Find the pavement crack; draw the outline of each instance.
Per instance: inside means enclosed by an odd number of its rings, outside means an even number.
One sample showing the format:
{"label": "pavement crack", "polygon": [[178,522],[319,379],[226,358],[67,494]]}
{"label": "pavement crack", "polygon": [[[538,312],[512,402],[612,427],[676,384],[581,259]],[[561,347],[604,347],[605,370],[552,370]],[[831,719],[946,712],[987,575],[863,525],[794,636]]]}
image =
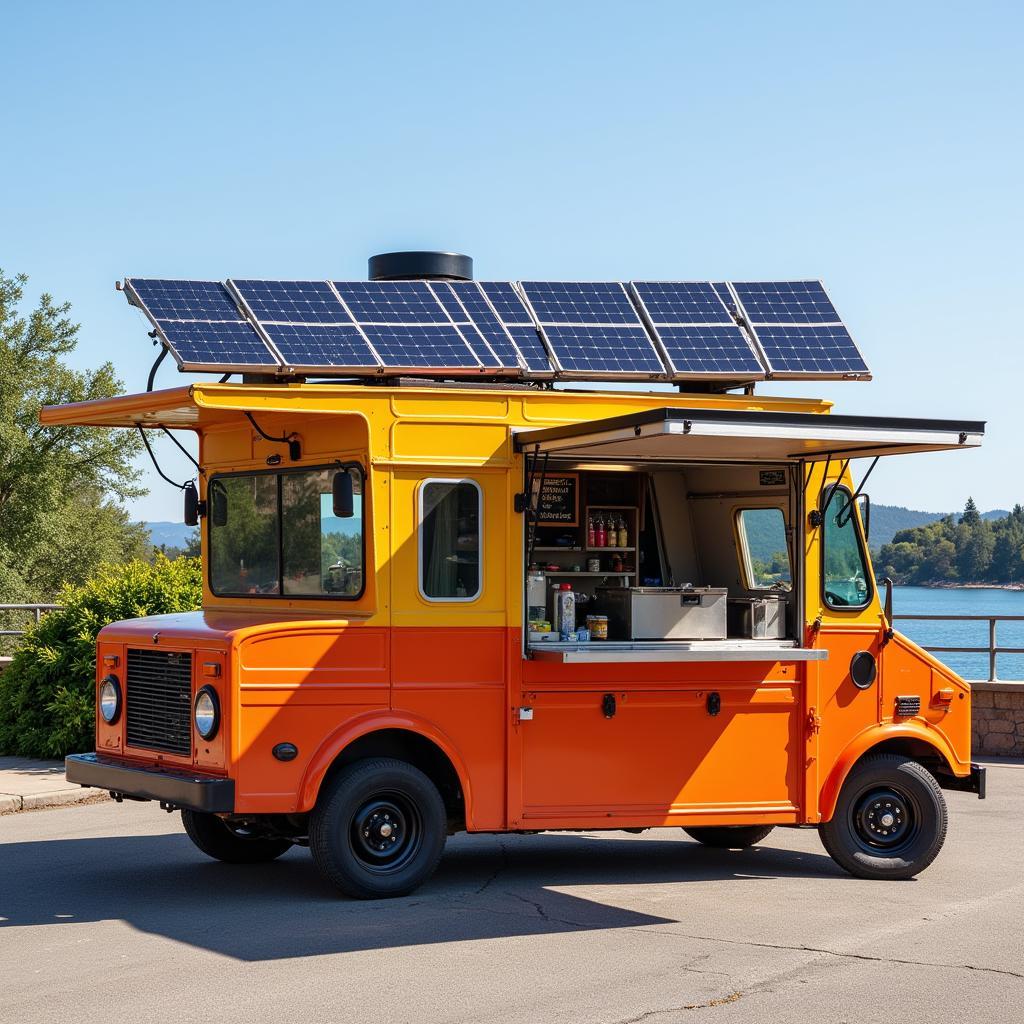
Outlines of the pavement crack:
{"label": "pavement crack", "polygon": [[503,841],[499,840],[498,844],[501,852],[500,862],[496,868],[480,887],[475,890],[475,895],[479,895],[485,892],[497,879],[504,870],[508,867],[509,859],[508,849],[506,845]]}
{"label": "pavement crack", "polygon": [[692,1011],[726,1005],[736,1002],[742,997],[743,993],[736,991],[723,996],[712,998],[703,1002],[687,1004],[644,1011],[638,1015],[618,1020],[614,1024],[641,1024],[667,1014],[678,1013],[684,1011]]}
{"label": "pavement crack", "polygon": [[701,941],[787,951],[814,953],[833,957],[883,963],[916,966],[922,966],[997,974],[1024,980],[1024,972],[972,964],[959,964],[908,959],[842,951],[813,946],[759,942],[748,940],[729,939],[658,929],[659,933]]}

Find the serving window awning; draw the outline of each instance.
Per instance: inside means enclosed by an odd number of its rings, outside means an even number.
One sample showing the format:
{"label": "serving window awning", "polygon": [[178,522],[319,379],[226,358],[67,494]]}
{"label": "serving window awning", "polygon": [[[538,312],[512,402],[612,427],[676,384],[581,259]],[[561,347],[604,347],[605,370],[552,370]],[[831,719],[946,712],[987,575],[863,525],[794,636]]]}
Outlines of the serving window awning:
{"label": "serving window awning", "polygon": [[627,462],[675,462],[680,461],[771,462],[823,461],[830,458],[847,459],[979,447],[986,427],[983,421],[938,420],[821,414],[669,408],[659,408],[633,414],[554,427],[516,432],[514,441],[519,451],[592,461]]}

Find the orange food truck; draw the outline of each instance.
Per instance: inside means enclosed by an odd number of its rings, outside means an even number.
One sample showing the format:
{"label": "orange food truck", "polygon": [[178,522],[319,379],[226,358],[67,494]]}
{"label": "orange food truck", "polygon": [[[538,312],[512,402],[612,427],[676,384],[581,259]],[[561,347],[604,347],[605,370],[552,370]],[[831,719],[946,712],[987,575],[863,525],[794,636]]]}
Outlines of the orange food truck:
{"label": "orange food truck", "polygon": [[125,396],[44,409],[42,422],[197,433],[196,481],[183,484],[186,521],[202,525],[203,609],[112,623],[98,635],[96,751],[67,758],[68,780],[181,812],[185,830],[202,852],[230,863],[268,860],[307,844],[319,869],[346,894],[367,899],[407,894],[431,875],[451,833],[680,828],[701,844],[734,848],[760,843],[775,827],[815,827],[836,863],[864,879],[906,879],[927,867],[942,847],[948,821],[943,788],[984,793],[984,769],[970,762],[971,688],[952,671],[892,628],[891,584],[877,588],[868,553],[869,507],[860,460],[979,446],[983,422],[834,415],[829,402],[757,394],[761,380],[867,380],[869,371],[820,282],[476,282],[466,256],[402,252],[372,258],[370,281],[177,281],[128,278],[121,289],[152,323],[152,338],[187,372],[224,374],[215,380]]}

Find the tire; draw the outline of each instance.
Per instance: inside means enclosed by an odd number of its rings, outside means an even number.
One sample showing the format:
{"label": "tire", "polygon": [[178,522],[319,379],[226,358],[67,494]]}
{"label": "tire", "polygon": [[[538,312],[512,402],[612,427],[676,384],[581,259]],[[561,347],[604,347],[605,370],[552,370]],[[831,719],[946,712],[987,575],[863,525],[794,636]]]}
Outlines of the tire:
{"label": "tire", "polygon": [[185,831],[197,848],[210,857],[228,863],[261,863],[275,859],[287,851],[293,844],[288,839],[247,834],[241,826],[233,827],[214,814],[183,809],[181,815]]}
{"label": "tire", "polygon": [[837,864],[856,877],[877,880],[904,880],[914,877],[930,865],[942,848],[947,830],[947,807],[940,787],[929,771],[916,762],[894,754],[868,756],[853,768],[843,785],[832,819],[818,827],[825,850]]}
{"label": "tire", "polygon": [[426,774],[406,762],[389,758],[371,758],[346,766],[321,793],[310,819],[309,839],[312,856],[320,872],[346,895],[359,899],[379,899],[409,895],[433,873],[441,859],[447,834],[447,816],[441,795]]}
{"label": "tire", "polygon": [[744,849],[759,843],[773,831],[774,826],[749,825],[751,826],[712,826],[684,828],[684,832],[699,843],[712,848],[727,849]]}

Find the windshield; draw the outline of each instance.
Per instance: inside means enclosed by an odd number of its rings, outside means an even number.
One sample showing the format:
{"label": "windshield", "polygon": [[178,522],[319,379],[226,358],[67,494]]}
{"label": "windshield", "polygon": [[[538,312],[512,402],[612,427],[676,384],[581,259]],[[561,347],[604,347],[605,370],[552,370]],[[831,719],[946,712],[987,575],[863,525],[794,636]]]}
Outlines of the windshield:
{"label": "windshield", "polygon": [[[356,598],[363,592],[364,524],[362,473],[359,467],[331,468],[303,471],[222,476],[211,480],[209,525],[210,583],[213,594],[223,595]],[[332,483],[336,472],[352,476],[353,516],[342,519],[333,515]]]}
{"label": "windshield", "polygon": [[824,512],[823,553],[823,584],[825,603],[832,608],[862,608],[868,603],[870,591],[866,561],[849,492],[842,487],[832,491],[828,506]]}

